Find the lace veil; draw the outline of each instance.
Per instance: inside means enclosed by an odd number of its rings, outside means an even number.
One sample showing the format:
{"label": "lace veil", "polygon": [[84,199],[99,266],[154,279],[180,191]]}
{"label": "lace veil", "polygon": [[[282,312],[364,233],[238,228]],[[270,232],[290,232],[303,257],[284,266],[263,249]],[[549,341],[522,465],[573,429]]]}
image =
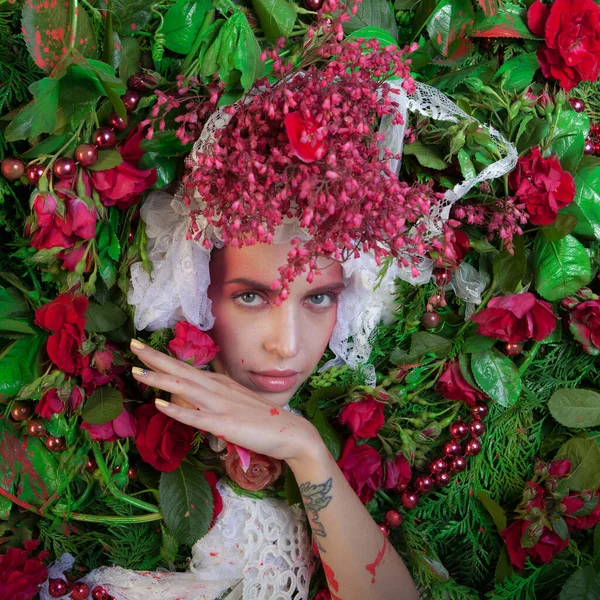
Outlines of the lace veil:
{"label": "lace veil", "polygon": [[[192,201],[197,206],[186,206],[182,199],[183,189],[174,196],[158,191],[150,194],[141,209],[141,218],[145,221],[148,240],[148,256],[154,265],[151,277],[139,262],[131,266],[131,284],[127,300],[135,309],[135,328],[152,330],[174,326],[177,321],[186,320],[203,330],[208,330],[215,324],[207,291],[210,281],[209,265],[210,253],[197,241],[186,239],[190,209],[204,207],[200,195],[196,191]],[[410,267],[402,268],[394,262],[376,287],[378,269],[373,255],[364,252],[357,258],[350,259],[342,263],[346,286],[340,297],[337,319],[329,345],[336,358],[326,364],[324,369],[336,364],[348,364],[353,369],[367,362],[372,348],[371,337],[378,323],[393,321],[394,281],[398,278],[417,284],[425,283],[431,276],[434,262],[424,257],[418,266],[419,276],[413,277]],[[465,180],[446,193],[444,199],[428,217],[422,217],[427,227],[426,238],[431,239],[440,234],[444,223],[448,220],[452,205],[476,185],[486,180],[497,178],[512,170],[516,166],[517,152],[496,130],[488,126],[487,131],[497,144],[502,158],[481,171],[476,177]],[[418,83],[416,92],[409,97],[398,82],[392,82],[390,95],[405,122],[409,111],[444,121],[457,122],[461,119],[475,120],[459,108],[437,89]],[[215,139],[215,132],[226,126],[231,117],[220,108],[209,118],[188,160],[188,166],[193,166],[196,152],[210,152]],[[393,125],[389,114],[382,121],[379,132],[386,137],[382,145],[396,155],[402,152],[406,125]],[[274,243],[286,243],[295,238],[310,239],[296,219],[288,219],[277,228]],[[471,302],[477,299],[480,280],[465,286],[466,273],[459,269],[457,274],[462,284],[453,286],[458,295],[465,294],[465,299]],[[222,247],[220,232],[210,224],[199,222],[214,247]],[[367,384],[375,385],[375,370],[366,366]],[[400,168],[400,160],[393,160],[389,167],[398,175]]]}

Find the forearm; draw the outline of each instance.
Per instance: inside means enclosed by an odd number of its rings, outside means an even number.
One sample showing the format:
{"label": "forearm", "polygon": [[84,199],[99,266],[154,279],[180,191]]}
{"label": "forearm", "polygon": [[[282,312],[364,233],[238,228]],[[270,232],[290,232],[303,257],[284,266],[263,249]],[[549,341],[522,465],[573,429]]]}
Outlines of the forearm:
{"label": "forearm", "polygon": [[370,516],[323,444],[318,443],[301,458],[288,461],[300,488],[314,537],[318,545],[333,600],[414,600],[419,598],[415,586],[405,565],[378,526]]}

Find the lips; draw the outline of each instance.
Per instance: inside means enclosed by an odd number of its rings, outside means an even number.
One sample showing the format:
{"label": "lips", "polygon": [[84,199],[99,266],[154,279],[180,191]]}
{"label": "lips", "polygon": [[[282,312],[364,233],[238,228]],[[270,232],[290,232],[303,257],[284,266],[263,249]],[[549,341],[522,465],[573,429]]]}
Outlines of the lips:
{"label": "lips", "polygon": [[253,372],[249,372],[249,378],[256,387],[267,392],[283,392],[295,386],[299,377],[299,373],[292,370],[268,370],[270,371]]}

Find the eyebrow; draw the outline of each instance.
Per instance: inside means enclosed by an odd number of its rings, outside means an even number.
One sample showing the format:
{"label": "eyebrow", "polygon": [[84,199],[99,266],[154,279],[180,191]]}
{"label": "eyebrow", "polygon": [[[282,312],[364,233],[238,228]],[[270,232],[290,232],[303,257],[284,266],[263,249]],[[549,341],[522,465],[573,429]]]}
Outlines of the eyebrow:
{"label": "eyebrow", "polygon": [[[241,284],[251,288],[267,292],[275,292],[278,290],[273,290],[270,286],[262,282],[242,277],[227,280],[224,285],[235,284]],[[331,284],[327,284],[310,289],[311,295],[317,295],[326,292],[340,292],[345,288],[345,284],[342,282],[332,282]]]}

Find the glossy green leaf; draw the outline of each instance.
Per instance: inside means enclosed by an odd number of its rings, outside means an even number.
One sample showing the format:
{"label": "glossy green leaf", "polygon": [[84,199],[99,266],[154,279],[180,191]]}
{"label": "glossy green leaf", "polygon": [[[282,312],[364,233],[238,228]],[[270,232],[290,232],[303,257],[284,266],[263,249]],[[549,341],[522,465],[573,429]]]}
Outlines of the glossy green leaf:
{"label": "glossy green leaf", "polygon": [[471,365],[473,375],[480,389],[501,406],[506,407],[514,405],[517,401],[521,391],[522,385],[518,369],[511,360],[494,348],[471,356]]}
{"label": "glossy green leaf", "polygon": [[0,353],[0,398],[7,398],[15,395],[19,392],[20,388],[34,380],[37,376],[37,360],[40,349],[47,338],[39,329],[37,335],[31,336],[19,337]]}
{"label": "glossy green leaf", "polygon": [[573,215],[577,218],[577,224],[574,230],[574,234],[590,238],[600,240],[600,166],[584,166],[575,174],[576,195],[573,203],[562,209],[561,213]]}
{"label": "glossy green leaf", "polygon": [[[141,29],[150,22],[152,15],[151,10],[155,0],[110,0],[110,6],[112,10],[113,20],[113,29],[121,36],[130,36]],[[100,9],[104,10],[108,10],[108,0],[100,0],[99,5]]]}
{"label": "glossy green leaf", "polygon": [[213,7],[213,0],[180,0],[169,8],[164,17],[164,23],[161,30],[161,34],[164,35],[164,46],[175,53],[186,54],[190,51],[207,14]]}
{"label": "glossy green leaf", "polygon": [[193,545],[207,533],[213,518],[214,503],[211,486],[202,472],[194,465],[185,460],[176,470],[161,475],[159,489],[160,506],[167,526],[170,532],[177,540],[181,544]]}
{"label": "glossy green leaf", "polygon": [[120,39],[120,58],[118,66],[118,73],[119,77],[123,82],[127,82],[130,76],[138,72],[140,68],[141,52],[139,45],[138,38],[132,37],[124,37]]}
{"label": "glossy green leaf", "polygon": [[525,274],[526,266],[524,236],[517,236],[513,239],[514,245],[514,250],[513,255],[504,250],[496,257],[493,263],[493,277],[497,289],[507,293],[512,293],[516,291],[522,280]]}
{"label": "glossy green leaf", "polygon": [[141,149],[147,152],[153,152],[160,156],[169,157],[187,154],[191,150],[192,144],[183,145],[177,136],[175,130],[168,130],[160,132],[156,132],[151,139],[144,139],[140,144]]}
{"label": "glossy green leaf", "polygon": [[[43,3],[25,2],[22,11],[22,24],[27,47],[36,65],[46,73],[50,73],[58,64],[65,54],[64,49],[69,48],[70,38],[70,11],[62,5],[58,6],[51,6],[49,2]],[[83,5],[78,5],[77,30],[73,42],[73,46],[81,55],[92,58],[98,56],[98,49],[94,31],[86,10]]]}
{"label": "glossy green leaf", "polygon": [[4,136],[7,141],[15,141],[37,136],[43,133],[52,133],[56,127],[59,95],[59,79],[49,78],[43,78],[31,84],[28,88],[35,98],[24,106],[14,117],[4,132]]}
{"label": "glossy green leaf", "polygon": [[127,321],[127,314],[113,302],[108,301],[101,305],[93,301],[90,301],[86,313],[85,312],[86,320],[85,330],[91,332],[102,333],[110,331],[119,327]]}
{"label": "glossy green leaf", "polygon": [[38,330],[33,325],[31,319],[27,318],[4,318],[0,317],[0,337],[6,337],[6,334],[13,335],[11,334],[26,335],[35,335]]}
{"label": "glossy green leaf", "polygon": [[576,570],[571,577],[567,580],[560,593],[559,600],[600,600],[600,576],[596,571],[592,565],[585,565]]}
{"label": "glossy green leaf", "polygon": [[366,27],[376,27],[382,29],[392,36],[396,41],[398,38],[398,30],[394,14],[386,0],[362,0],[358,5],[358,9],[355,15],[350,15],[350,20],[343,23],[344,33],[349,34]]}
{"label": "glossy green leaf", "polygon": [[376,39],[379,41],[382,48],[392,45],[397,46],[397,40],[390,33],[379,27],[372,26],[368,26],[357,30],[346,36],[351,39],[366,39],[364,40]]}
{"label": "glossy green leaf", "polygon": [[406,156],[414,156],[422,166],[437,170],[442,170],[447,168],[448,164],[444,161],[441,153],[438,148],[432,145],[427,145],[417,140],[416,142],[404,145],[403,154]]}
{"label": "glossy green leaf", "polygon": [[51,418],[45,423],[47,432],[51,435],[57,437],[64,437],[68,430],[68,425],[66,420],[64,414],[53,414]]}
{"label": "glossy green leaf", "polygon": [[591,264],[585,247],[572,235],[568,235],[554,242],[549,242],[542,233],[538,233],[534,246],[534,266],[536,291],[544,298],[550,301],[559,300],[572,294],[589,283],[592,277]]}
{"label": "glossy green leaf", "polygon": [[540,67],[536,53],[520,54],[504,63],[495,76],[494,80],[499,81],[503,81],[503,86],[505,90],[518,93],[530,86],[537,71]]}
{"label": "glossy green leaf", "polygon": [[338,460],[340,456],[342,447],[342,439],[338,432],[331,426],[324,414],[320,409],[317,409],[312,417],[311,421],[319,433],[325,445],[334,459],[334,460]]}
{"label": "glossy green leaf", "polygon": [[429,353],[434,354],[436,357],[441,358],[446,356],[450,353],[452,346],[452,341],[448,339],[438,335],[426,332],[417,332],[412,335],[411,340],[410,355],[422,356]]}
{"label": "glossy green leaf", "polygon": [[573,110],[568,110],[564,109],[561,113],[558,120],[555,131],[554,140],[550,148],[551,152],[557,154],[560,160],[562,168],[574,174],[583,156],[585,140],[590,128],[590,121],[588,116],[584,113],[578,113]]}
{"label": "glossy green leaf", "polygon": [[527,26],[527,10],[519,5],[507,2],[503,2],[494,15],[489,16],[481,12],[470,33],[471,37],[508,38],[537,39]]}
{"label": "glossy green leaf", "polygon": [[121,95],[125,94],[126,88],[122,81],[116,76],[114,68],[107,64],[97,60],[88,59],[84,64],[86,68],[90,69],[97,78],[103,88],[105,93],[113,106],[116,113],[124,119],[127,117],[127,112],[121,99]]}
{"label": "glossy green leaf", "polygon": [[451,57],[456,50],[456,43],[460,44],[465,43],[467,30],[472,22],[474,14],[471,4],[469,0],[442,0],[436,7],[434,12],[427,24],[426,28],[431,42],[434,48],[440,53],[445,56]]}
{"label": "glossy green leaf", "polygon": [[71,136],[67,134],[63,134],[59,135],[53,135],[48,137],[19,156],[23,159],[28,159],[35,158],[42,154],[52,154],[56,152],[64,146]]}
{"label": "glossy green leaf", "polygon": [[95,163],[87,168],[94,171],[102,171],[111,169],[123,162],[123,159],[121,155],[117,150],[110,149],[98,150],[98,158]]}
{"label": "glossy green leaf", "polygon": [[124,407],[122,394],[117,389],[107,386],[103,386],[98,388],[85,400],[81,416],[83,421],[91,425],[102,425],[108,423],[121,415]]}
{"label": "glossy green leaf", "polygon": [[464,342],[463,349],[465,353],[471,354],[481,352],[489,349],[496,344],[496,340],[482,335],[477,333],[474,333],[467,337]]}
{"label": "glossy green leaf", "polygon": [[59,104],[59,122],[63,120],[70,125],[74,130],[88,114],[96,111],[96,107],[101,96],[105,95],[105,90],[96,75],[90,70],[77,65],[71,65],[60,81]]}
{"label": "glossy green leaf", "polygon": [[574,231],[578,222],[577,217],[571,214],[559,214],[555,222],[550,225],[542,227],[541,230],[546,240],[552,242],[557,241]]}
{"label": "glossy green leaf", "polygon": [[177,168],[180,162],[176,157],[167,157],[161,156],[157,153],[150,152],[143,155],[138,164],[138,169],[155,169],[157,173],[157,182],[151,187],[154,189],[162,189],[172,182],[177,171]]}
{"label": "glossy green leaf", "polygon": [[274,43],[281,37],[289,37],[293,29],[297,18],[297,14],[292,5],[286,0],[252,0],[252,4],[264,33],[269,42]]}
{"label": "glossy green leaf", "polygon": [[573,438],[563,444],[556,455],[556,459],[567,459],[571,461],[571,473],[567,481],[569,489],[579,491],[600,488],[600,469],[597,468],[600,463],[600,447],[595,439]]}
{"label": "glossy green leaf", "polygon": [[586,428],[595,427],[600,425],[600,393],[591,390],[583,389],[568,389],[562,388],[554,392],[548,403],[548,407],[553,417],[562,425],[566,427],[577,428]]}

